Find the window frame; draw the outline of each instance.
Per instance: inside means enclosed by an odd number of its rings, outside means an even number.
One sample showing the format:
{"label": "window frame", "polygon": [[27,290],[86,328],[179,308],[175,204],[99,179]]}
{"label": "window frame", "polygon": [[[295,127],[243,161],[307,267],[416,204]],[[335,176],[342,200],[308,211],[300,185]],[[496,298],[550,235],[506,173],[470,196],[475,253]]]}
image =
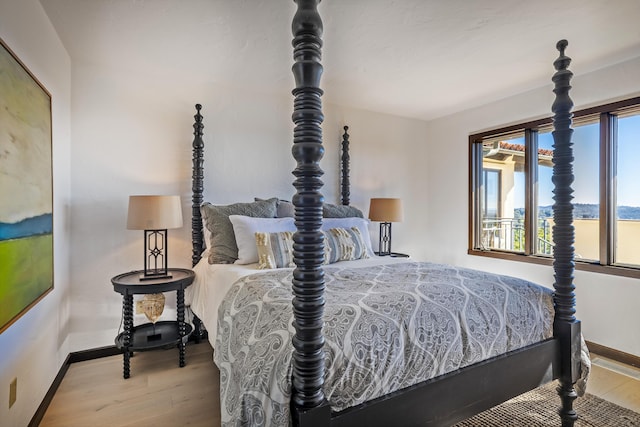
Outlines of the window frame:
{"label": "window frame", "polygon": [[[552,265],[553,261],[552,257],[536,254],[537,220],[537,187],[538,183],[537,168],[538,145],[537,138],[538,132],[551,130],[554,118],[550,116],[545,118],[480,132],[469,135],[469,205],[468,254],[472,255],[546,265]],[[524,253],[482,248],[481,242],[482,224],[481,211],[483,158],[482,153],[482,142],[486,139],[506,136],[517,132],[524,132],[525,136],[525,247]],[[597,261],[575,259],[576,270],[586,271],[635,278],[640,278],[640,266],[631,266],[614,264],[615,256],[616,220],[615,216],[616,208],[615,179],[616,164],[617,122],[618,115],[632,113],[640,113],[640,97],[635,97],[573,112],[573,127],[591,121],[599,121],[600,130],[599,139],[599,200],[600,204],[599,247],[599,257]]]}

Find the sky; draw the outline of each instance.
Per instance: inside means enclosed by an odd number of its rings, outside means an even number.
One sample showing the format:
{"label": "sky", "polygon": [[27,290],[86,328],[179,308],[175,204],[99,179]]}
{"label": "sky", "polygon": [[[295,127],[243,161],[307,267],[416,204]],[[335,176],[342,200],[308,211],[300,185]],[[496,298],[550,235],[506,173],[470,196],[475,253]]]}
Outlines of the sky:
{"label": "sky", "polygon": [[[640,206],[640,114],[618,119],[617,194],[617,206]],[[573,184],[575,203],[598,204],[599,192],[599,176],[598,172],[599,162],[599,123],[575,127],[572,139],[574,154],[574,170],[575,180]],[[541,166],[539,170],[539,194],[538,202],[539,206],[553,205],[552,192],[553,185],[551,181],[552,168]],[[515,207],[524,207],[524,173],[517,173],[515,179]],[[539,149],[552,149],[553,141],[551,132],[538,134]],[[509,142],[524,144],[524,137]]]}

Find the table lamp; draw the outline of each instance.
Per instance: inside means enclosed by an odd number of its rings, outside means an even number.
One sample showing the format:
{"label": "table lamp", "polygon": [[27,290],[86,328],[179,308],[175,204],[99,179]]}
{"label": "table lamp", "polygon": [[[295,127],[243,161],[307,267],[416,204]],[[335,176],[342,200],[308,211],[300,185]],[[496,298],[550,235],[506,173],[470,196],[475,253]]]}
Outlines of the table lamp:
{"label": "table lamp", "polygon": [[144,230],[144,271],[139,280],[146,280],[171,277],[168,273],[167,241],[168,229],[183,227],[182,210],[179,196],[141,195],[129,196],[127,229],[134,230]]}
{"label": "table lamp", "polygon": [[379,250],[376,254],[382,256],[388,256],[392,255],[391,244],[391,222],[401,222],[403,219],[403,211],[401,199],[395,198],[373,198],[370,200],[369,219],[373,221],[380,221]]}

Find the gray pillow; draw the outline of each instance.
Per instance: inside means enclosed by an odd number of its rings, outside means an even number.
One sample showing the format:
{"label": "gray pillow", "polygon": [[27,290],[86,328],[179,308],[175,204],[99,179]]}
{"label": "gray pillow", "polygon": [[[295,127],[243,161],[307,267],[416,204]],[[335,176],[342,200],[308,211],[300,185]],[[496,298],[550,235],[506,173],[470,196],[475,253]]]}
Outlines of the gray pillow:
{"label": "gray pillow", "polygon": [[294,217],[295,215],[295,210],[294,206],[291,202],[282,200],[278,200],[277,205],[277,217],[279,218],[290,217]]}
{"label": "gray pillow", "polygon": [[352,206],[337,205],[326,203],[323,206],[323,217],[328,218],[346,218],[353,217],[364,218],[362,211]]}
{"label": "gray pillow", "polygon": [[273,198],[268,200],[258,201],[250,203],[239,203],[223,206],[215,206],[207,202],[201,204],[201,214],[205,225],[210,234],[210,242],[208,260],[209,264],[227,264],[234,263],[238,256],[238,250],[232,224],[229,219],[229,215],[242,215],[251,217],[274,218],[277,211],[276,207],[277,199]]}
{"label": "gray pillow", "polygon": [[[289,201],[278,199],[276,197],[277,203],[276,202],[277,209],[276,218],[294,217],[295,213],[295,209],[293,204]],[[257,197],[253,199],[256,201],[262,201],[266,199],[257,198]],[[270,200],[272,199],[267,199]]]}

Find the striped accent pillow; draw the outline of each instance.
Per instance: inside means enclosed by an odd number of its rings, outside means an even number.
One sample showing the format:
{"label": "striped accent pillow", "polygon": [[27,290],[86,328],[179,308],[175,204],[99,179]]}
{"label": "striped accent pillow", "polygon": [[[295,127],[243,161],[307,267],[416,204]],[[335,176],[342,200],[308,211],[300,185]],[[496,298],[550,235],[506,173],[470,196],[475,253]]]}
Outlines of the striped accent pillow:
{"label": "striped accent pillow", "polygon": [[[364,240],[358,226],[349,228],[334,228],[323,232],[324,236],[324,243],[325,265],[341,261],[369,258]],[[258,269],[286,268],[296,267],[293,261],[293,232],[286,231],[273,233],[259,232],[255,233],[258,256]]]}
{"label": "striped accent pillow", "polygon": [[280,268],[291,267],[295,267],[293,260],[293,232],[286,231],[273,233],[257,232],[255,234],[258,257],[258,269],[264,269]]}
{"label": "striped accent pillow", "polygon": [[362,235],[358,227],[352,227],[350,228],[333,228],[323,232],[325,235],[325,263],[329,264],[341,261],[353,260],[369,258]]}

